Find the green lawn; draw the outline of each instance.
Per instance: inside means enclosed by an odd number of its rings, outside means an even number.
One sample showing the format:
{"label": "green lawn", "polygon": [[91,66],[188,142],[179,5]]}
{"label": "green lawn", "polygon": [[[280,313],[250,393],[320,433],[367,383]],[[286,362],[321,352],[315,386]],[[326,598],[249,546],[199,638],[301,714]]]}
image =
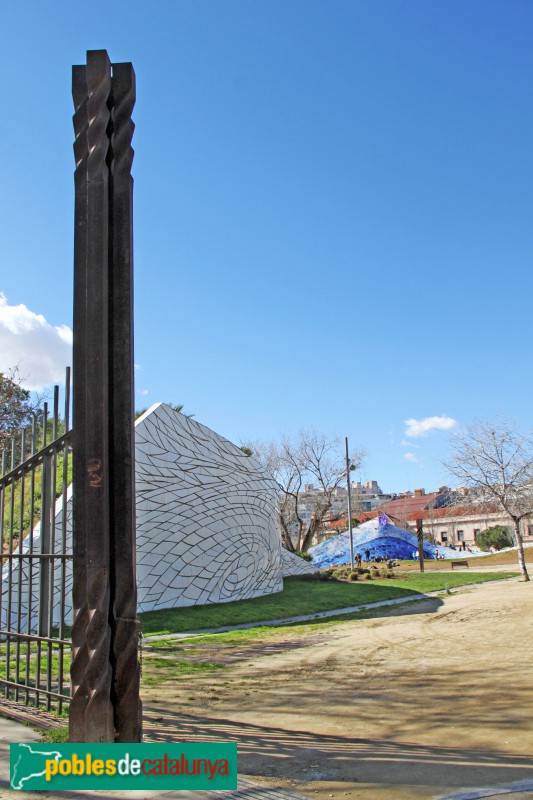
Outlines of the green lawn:
{"label": "green lawn", "polygon": [[221,627],[315,613],[404,597],[410,595],[456,588],[464,585],[503,579],[516,576],[517,572],[483,573],[440,573],[425,574],[413,573],[398,579],[362,580],[352,583],[336,581],[303,580],[295,577],[284,580],[284,591],[275,594],[247,600],[140,613],[143,635],[163,635],[192,630]]}
{"label": "green lawn", "polygon": [[143,657],[142,685],[146,687],[153,687],[195,673],[208,673],[224,669],[224,665],[211,661],[200,661],[196,662],[185,659],[174,658],[170,659],[151,657],[146,653]]}
{"label": "green lawn", "polygon": [[[28,676],[30,681],[29,685],[34,686],[39,665],[41,689],[45,686],[46,677],[50,658],[51,662],[50,670],[55,682],[59,671],[60,658],[58,645],[54,643],[49,650],[48,645],[42,642],[40,646],[34,640],[29,645],[25,642],[20,645],[18,662],[19,666],[17,671],[17,650],[16,643],[11,642],[10,649],[9,680],[18,678],[20,682],[26,676],[26,667],[28,663]],[[65,646],[63,653],[63,666],[64,684],[67,688],[71,679],[69,675],[71,651],[69,647]],[[7,653],[7,646],[3,643],[0,647],[0,678],[6,678]]]}
{"label": "green lawn", "polygon": [[[22,493],[22,483],[20,479],[4,489],[4,507],[5,511],[2,523],[2,539],[5,546],[9,541],[11,524],[12,522],[13,550],[17,550],[21,525],[21,504],[22,506],[22,528],[24,537],[40,522],[42,485],[42,466],[37,466],[33,473],[33,504],[31,489],[32,485],[31,474],[26,474],[24,482],[24,493]],[[61,496],[63,489],[63,469],[64,457],[61,453],[56,456],[55,464],[56,476],[56,498]],[[68,487],[72,480],[72,458],[70,455],[67,461],[67,470],[66,481]],[[13,511],[10,510],[12,501],[13,505]],[[13,501],[11,497],[13,491]]]}

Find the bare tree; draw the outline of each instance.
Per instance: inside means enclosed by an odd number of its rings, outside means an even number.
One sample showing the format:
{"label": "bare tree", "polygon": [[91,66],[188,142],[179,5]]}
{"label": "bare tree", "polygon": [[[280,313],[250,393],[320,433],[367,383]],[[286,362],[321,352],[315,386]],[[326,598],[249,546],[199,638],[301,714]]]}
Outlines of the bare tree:
{"label": "bare tree", "polygon": [[449,459],[443,462],[448,471],[464,485],[477,489],[483,499],[493,499],[512,521],[517,545],[519,567],[524,581],[530,581],[525,562],[523,543],[520,527],[521,520],[533,512],[533,436],[529,434],[522,434],[513,423],[506,420],[498,419],[494,421],[477,420],[462,433],[455,435],[452,440],[452,451]]}
{"label": "bare tree", "polygon": [[[295,437],[283,436],[279,442],[259,443],[250,446],[254,454],[275,479],[280,489],[279,516],[283,542],[286,548],[292,551],[306,551],[332,506],[334,491],[346,477],[346,464],[342,451],[340,439],[330,439],[313,431],[302,431]],[[361,465],[364,453],[360,451],[350,457],[350,469],[356,469]],[[308,483],[313,485],[313,491],[305,490]],[[296,543],[293,542],[292,531],[296,533]],[[304,506],[309,512],[304,513]]]}

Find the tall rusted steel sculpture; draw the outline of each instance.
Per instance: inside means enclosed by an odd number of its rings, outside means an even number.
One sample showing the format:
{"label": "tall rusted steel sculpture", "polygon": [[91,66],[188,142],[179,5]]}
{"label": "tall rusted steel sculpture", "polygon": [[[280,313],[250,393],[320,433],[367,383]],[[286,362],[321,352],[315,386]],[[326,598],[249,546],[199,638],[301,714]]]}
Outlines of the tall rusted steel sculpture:
{"label": "tall rusted steel sculpture", "polygon": [[133,413],[133,316],[132,139],[134,127],[131,116],[135,100],[135,77],[132,64],[111,64],[106,51],[87,51],[87,66],[73,66],[75,185],[73,459],[73,598],[74,602],[72,679],[73,689],[69,725],[71,742],[139,742],[142,736],[141,707],[139,696],[140,670],[138,655],[139,624],[136,615],[134,450]]}

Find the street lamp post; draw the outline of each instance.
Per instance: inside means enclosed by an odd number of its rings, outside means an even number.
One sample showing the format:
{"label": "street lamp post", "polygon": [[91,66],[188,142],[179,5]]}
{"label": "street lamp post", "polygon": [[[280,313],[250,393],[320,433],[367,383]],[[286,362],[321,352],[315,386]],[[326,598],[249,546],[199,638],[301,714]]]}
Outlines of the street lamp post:
{"label": "street lamp post", "polygon": [[348,514],[348,518],[350,541],[350,551],[351,569],[353,572],[354,566],[354,553],[353,542],[352,519],[351,494],[350,467],[350,461],[348,451],[348,438],[345,436],[345,446],[346,468],[347,492]]}

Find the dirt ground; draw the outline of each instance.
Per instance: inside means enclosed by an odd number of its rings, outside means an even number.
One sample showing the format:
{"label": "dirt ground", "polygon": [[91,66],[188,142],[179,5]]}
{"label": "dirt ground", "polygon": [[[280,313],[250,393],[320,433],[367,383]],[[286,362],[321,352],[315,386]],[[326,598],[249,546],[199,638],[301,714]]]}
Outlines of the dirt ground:
{"label": "dirt ground", "polygon": [[288,628],[281,637],[221,649],[218,659],[228,664],[227,670],[199,675],[144,691],[147,738],[156,741],[179,737],[185,740],[238,741],[239,772],[311,797],[389,800],[433,798],[459,789],[533,779],[533,584],[514,579],[455,591],[450,595],[400,607],[372,618],[317,628],[303,636]]}

